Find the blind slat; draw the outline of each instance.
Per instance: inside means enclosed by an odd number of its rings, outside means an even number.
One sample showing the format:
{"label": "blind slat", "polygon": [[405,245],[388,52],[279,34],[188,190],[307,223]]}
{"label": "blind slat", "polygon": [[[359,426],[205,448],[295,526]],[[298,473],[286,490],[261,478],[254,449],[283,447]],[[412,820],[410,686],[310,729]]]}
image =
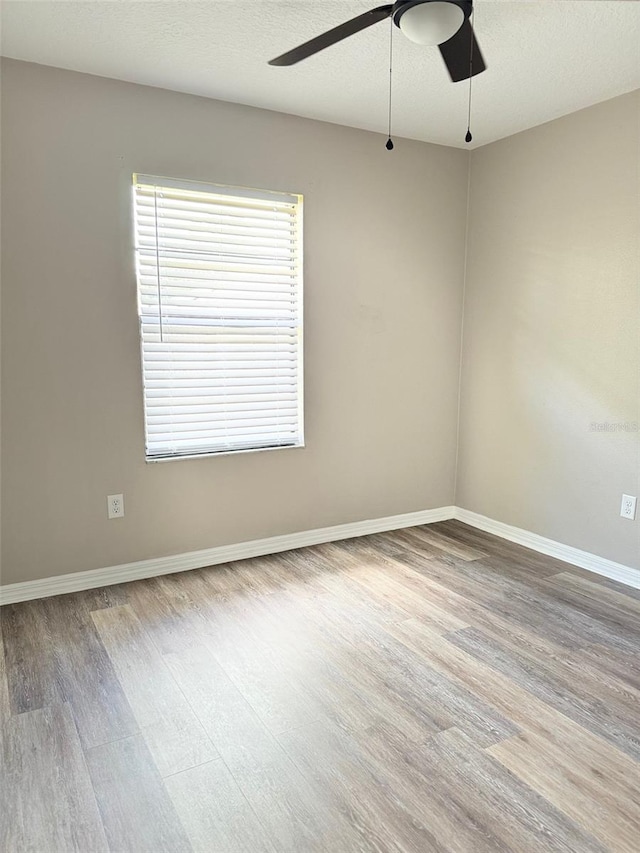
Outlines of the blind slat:
{"label": "blind slat", "polygon": [[[285,406],[289,403],[296,402],[297,398],[295,388],[287,394],[283,393],[255,392],[213,395],[203,398],[199,396],[189,397],[185,395],[169,398],[152,398],[148,400],[147,409],[148,417],[161,410],[164,414],[178,413],[182,411],[196,412],[203,411],[218,411],[222,400],[225,409],[233,410],[245,404],[258,410],[266,410],[269,404]],[[255,406],[257,402],[261,406]]]}
{"label": "blind slat", "polygon": [[[162,427],[169,421],[174,425],[181,424],[185,425],[185,429],[205,426],[225,421],[228,414],[226,405],[221,412],[216,409],[203,412],[184,412],[163,410],[161,414],[150,414],[148,423],[150,429]],[[288,407],[284,406],[274,406],[269,410],[265,410],[257,413],[250,408],[243,410],[233,409],[235,422],[239,424],[256,422],[263,423],[281,423],[284,417],[290,418],[296,406],[291,405]]]}

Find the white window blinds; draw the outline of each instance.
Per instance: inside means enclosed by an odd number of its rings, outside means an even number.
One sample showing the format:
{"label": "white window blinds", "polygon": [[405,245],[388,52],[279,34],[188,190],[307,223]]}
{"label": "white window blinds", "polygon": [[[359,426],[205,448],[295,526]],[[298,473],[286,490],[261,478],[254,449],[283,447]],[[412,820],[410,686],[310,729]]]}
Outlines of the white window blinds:
{"label": "white window blinds", "polygon": [[147,459],[155,459],[302,445],[303,441],[302,387],[302,198],[297,196],[134,175],[135,225],[139,314],[141,335]]}

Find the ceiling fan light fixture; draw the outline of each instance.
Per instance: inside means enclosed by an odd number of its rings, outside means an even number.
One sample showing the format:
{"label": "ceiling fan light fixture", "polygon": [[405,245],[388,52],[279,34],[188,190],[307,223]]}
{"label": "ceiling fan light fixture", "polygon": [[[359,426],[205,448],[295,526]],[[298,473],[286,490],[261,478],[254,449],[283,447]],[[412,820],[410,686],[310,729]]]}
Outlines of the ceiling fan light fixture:
{"label": "ceiling fan light fixture", "polygon": [[449,40],[460,28],[464,22],[465,16],[462,8],[454,2],[447,0],[424,0],[402,10],[397,22],[400,29],[407,38],[413,42],[422,45],[439,45]]}

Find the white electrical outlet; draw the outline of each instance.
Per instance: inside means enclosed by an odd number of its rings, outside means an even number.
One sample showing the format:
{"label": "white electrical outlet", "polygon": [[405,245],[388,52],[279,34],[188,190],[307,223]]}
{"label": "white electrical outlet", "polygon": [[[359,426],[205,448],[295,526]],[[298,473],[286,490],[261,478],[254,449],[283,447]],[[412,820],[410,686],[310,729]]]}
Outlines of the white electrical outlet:
{"label": "white electrical outlet", "polygon": [[624,494],[623,493],[622,499],[620,516],[634,521],[636,512],[636,497]]}
{"label": "white electrical outlet", "polygon": [[124,517],[124,503],[123,494],[111,495],[107,497],[108,513],[108,518],[112,519]]}

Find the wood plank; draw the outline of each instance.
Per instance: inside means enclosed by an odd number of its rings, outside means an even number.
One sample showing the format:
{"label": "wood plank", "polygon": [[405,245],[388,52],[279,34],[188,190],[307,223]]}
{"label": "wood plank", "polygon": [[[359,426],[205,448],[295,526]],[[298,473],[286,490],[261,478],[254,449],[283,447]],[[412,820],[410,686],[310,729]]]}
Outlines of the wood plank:
{"label": "wood plank", "polygon": [[118,682],[107,654],[96,633],[94,624],[86,607],[87,601],[82,595],[73,594],[17,604],[3,608],[3,629],[7,666],[8,686],[12,710],[17,713],[68,701],[73,712],[83,746],[88,747],[137,732],[137,724]]}
{"label": "wood plank", "polygon": [[416,620],[409,620],[400,626],[389,626],[388,630],[416,653],[424,656],[431,666],[440,670],[450,678],[463,684],[478,697],[483,698],[515,724],[544,738],[561,750],[570,749],[580,752],[593,764],[603,767],[623,784],[622,780],[628,778],[631,791],[638,790],[638,763],[623,752],[580,726],[507,678],[458,648],[446,639],[423,627]]}
{"label": "wood plank", "polygon": [[[367,536],[356,537],[337,541],[331,544],[338,548],[336,559],[333,563],[336,570],[340,571],[340,564],[339,560],[340,554],[352,554],[357,555],[363,552],[374,552],[381,556],[395,557],[402,549],[402,543],[396,540],[394,531],[394,536],[387,533],[380,533]],[[318,553],[322,554],[326,546],[326,543],[314,547]]]}
{"label": "wood plank", "polygon": [[4,647],[4,642],[2,628],[2,612],[0,608],[0,729],[4,721],[8,719],[11,713],[9,693],[6,672],[6,665]]}
{"label": "wood plank", "polygon": [[[336,605],[335,600],[326,602],[323,614],[327,622],[326,639],[341,635],[346,644],[338,661],[341,672],[350,678],[375,706],[382,697],[393,700],[395,714],[411,714],[423,727],[423,733],[428,734],[458,725],[484,746],[512,735],[516,730],[507,718],[500,714],[490,705],[431,666],[429,660],[408,652],[407,646],[397,640],[395,633],[396,623],[375,624],[362,617],[351,616],[345,621],[336,616]],[[436,631],[422,618],[418,624],[439,636],[441,631]],[[326,652],[327,656],[335,655],[335,640],[332,648]],[[390,714],[390,722],[395,718]]]}
{"label": "wood plank", "polygon": [[[451,593],[468,600],[487,609],[493,615],[498,615],[496,604],[507,599],[511,600],[515,593],[523,593],[530,596],[534,603],[537,595],[537,585],[545,578],[538,578],[510,563],[498,564],[483,558],[473,561],[463,561],[447,555],[437,558],[425,559],[408,552],[399,556],[393,561],[406,581],[411,574],[421,576],[429,581],[436,582]],[[511,620],[511,614],[507,614],[507,620]],[[522,624],[522,619],[518,617],[518,622]],[[571,646],[576,647],[573,640]],[[412,582],[416,582],[415,576]]]}
{"label": "wood plank", "polygon": [[278,853],[298,853],[302,850],[312,853],[329,850],[349,850],[353,840],[353,832],[341,814],[328,811],[324,802],[296,767],[277,741],[258,718],[241,693],[218,665],[210,650],[204,647],[166,656],[170,668],[244,795],[251,804],[269,840]]}
{"label": "wood plank", "polygon": [[[562,661],[560,656],[564,650],[543,638],[522,629],[519,624],[494,615],[489,610],[463,598],[424,576],[410,570],[395,561],[393,565],[398,568],[398,579],[421,595],[426,595],[441,608],[449,607],[466,621],[479,623],[483,629],[525,655],[534,663],[545,661],[553,662],[567,682],[555,685],[547,668],[541,677],[541,689],[549,687],[546,697],[556,695],[566,708],[571,708],[571,700],[565,701],[565,693],[570,690],[570,683],[576,683],[579,692],[584,698],[575,700],[575,710],[576,714],[585,706],[584,712],[579,720],[585,724],[589,718],[597,722],[599,732],[614,737],[616,715],[622,715],[624,731],[618,732],[621,748],[626,738],[626,746],[635,752],[637,744],[637,716],[634,712],[639,698],[633,689],[627,689],[623,682],[612,678],[606,679],[582,663],[582,673]],[[463,637],[470,633],[463,630],[461,634],[453,634],[452,639],[458,636]],[[589,707],[594,714],[591,718],[588,713]],[[606,707],[599,713],[603,701]],[[588,681],[589,691],[584,691]]]}
{"label": "wood plank", "polygon": [[[427,595],[416,595],[416,590],[407,588],[388,563],[377,566],[370,561],[352,569],[348,578],[354,580],[368,592],[367,605],[371,601],[390,603],[407,618],[415,617],[441,633],[445,633],[467,627],[468,623],[432,601]],[[341,583],[345,582],[341,576]]]}
{"label": "wood plank", "polygon": [[438,530],[432,525],[427,524],[418,527],[407,528],[404,533],[418,544],[423,543],[434,547],[448,555],[466,561],[471,561],[488,556],[486,552],[479,548],[470,546],[444,532]]}
{"label": "wood plank", "polygon": [[185,572],[167,576],[147,579],[128,584],[128,604],[143,625],[148,636],[161,654],[179,650],[192,644],[193,621],[184,600],[184,595],[178,592],[183,583],[187,590],[196,580],[190,576],[198,574],[196,569],[193,573]]}
{"label": "wood plank", "polygon": [[[569,572],[564,572],[551,576],[546,582],[554,587],[559,586],[574,593],[577,601],[584,600],[585,607],[600,608],[605,608],[612,618],[625,617],[637,621],[640,617],[640,599],[618,590],[613,590],[604,585]],[[634,591],[629,588],[629,592]]]}
{"label": "wood plank", "polygon": [[55,596],[54,599],[63,600],[69,600],[77,610],[88,614],[95,610],[118,606],[128,603],[128,584],[117,584],[108,586],[80,591],[62,596]]}
{"label": "wood plank", "polygon": [[[235,587],[234,591],[246,595],[260,597],[280,592],[294,587],[299,595],[304,595],[307,587],[321,572],[313,558],[313,548],[308,548],[234,562],[228,566],[229,575],[233,580]],[[219,597],[221,588],[220,579],[217,573],[211,571],[206,578]],[[223,593],[227,592],[231,583],[227,579]]]}
{"label": "wood plank", "polygon": [[[137,735],[95,747],[87,751],[86,760],[105,828],[110,850],[119,853],[188,853],[192,848],[142,736]],[[94,848],[87,846],[77,850],[93,853]]]}
{"label": "wood plank", "polygon": [[[330,719],[339,727],[349,731],[366,729],[372,726],[397,729],[410,742],[421,742],[427,733],[441,728],[426,712],[421,702],[417,711],[407,702],[400,702],[385,686],[388,671],[383,658],[366,648],[352,646],[335,620],[321,628],[317,623],[321,604],[317,597],[307,605],[312,610],[308,613],[296,597],[285,598],[282,594],[274,602],[274,596],[254,602],[256,630],[261,631],[262,641],[278,654],[280,667],[290,680],[301,687],[314,702],[317,710],[316,717]],[[327,601],[335,617],[335,598]]]}
{"label": "wood plank", "polygon": [[359,727],[377,723],[399,730],[409,740],[422,743],[428,735],[453,725],[455,721],[481,743],[487,745],[514,733],[516,729],[492,708],[430,668],[384,631],[384,625],[371,618],[361,594],[357,607],[336,594],[309,601],[294,600],[286,611],[282,596],[274,603],[269,624],[271,597],[253,605],[262,607],[267,621],[258,620],[258,634],[265,645],[274,641],[281,667],[285,663],[290,678],[313,694],[323,713],[341,725]]}
{"label": "wood plank", "polygon": [[70,708],[67,704],[58,703],[45,708],[19,714],[4,722],[3,734],[2,829],[0,848],[6,853],[50,853],[60,853],[88,851],[99,853],[108,849],[103,827]]}
{"label": "wood plank", "polygon": [[209,761],[217,757],[217,753],[196,717],[132,609],[127,605],[94,612],[92,615],[101,639],[108,653],[137,722],[161,775],[165,776]]}
{"label": "wood plank", "polygon": [[617,680],[632,687],[635,691],[640,691],[640,655],[629,652],[624,653],[594,643],[575,652],[568,653],[565,658],[568,665],[572,665],[577,672],[585,665],[593,667],[603,673],[603,677]]}
{"label": "wood plank", "polygon": [[[416,589],[407,589],[398,576],[398,562],[364,550],[349,553],[342,557],[342,572],[322,579],[323,587],[371,615],[378,613],[381,621],[401,621],[412,616],[418,617],[435,629],[444,632],[456,630],[466,626],[465,622],[437,604],[427,595],[416,595]],[[322,553],[330,559],[338,554],[338,545],[322,545]],[[368,596],[363,598],[363,586]]]}
{"label": "wood plank", "polygon": [[598,679],[587,665],[578,674],[561,659],[541,655],[531,646],[523,646],[509,637],[493,638],[476,629],[466,629],[448,635],[449,641],[506,676],[512,681],[593,733],[610,742],[634,758],[640,761],[640,692],[615,680]]}
{"label": "wood plank", "polygon": [[[468,592],[463,575],[458,577],[456,582],[452,582],[456,567],[431,559],[428,571],[421,571],[394,560],[398,579],[419,595],[426,596],[441,608],[452,611],[463,621],[495,638],[547,660],[556,662],[566,673],[568,680],[579,685],[588,677],[591,684],[601,683],[599,693],[606,690],[607,702],[610,695],[625,702],[634,701],[635,691],[640,690],[640,655],[592,645],[576,650],[572,637],[568,637],[569,648],[562,646],[567,640],[567,631],[559,636],[553,632],[535,633],[529,624],[523,628],[523,620],[510,618],[505,612],[497,613],[491,609],[491,602],[484,606],[474,599],[474,594],[482,600],[482,593],[472,586],[470,598],[460,593]],[[460,592],[450,590],[454,585]]]}
{"label": "wood plank", "polygon": [[322,722],[309,727],[293,730],[278,737],[288,751],[335,798],[341,808],[350,810],[353,822],[368,839],[374,839],[381,849],[425,850],[530,851],[603,850],[597,842],[533,790],[509,773],[454,728],[434,736],[418,749],[390,740],[385,732],[375,731],[362,738],[344,737]]}
{"label": "wood plank", "polygon": [[444,815],[444,826],[440,825],[429,798],[427,785],[416,788],[414,779],[409,779],[404,773],[402,780],[395,778],[391,780],[378,766],[356,738],[345,736],[338,730],[325,722],[317,722],[310,726],[292,730],[279,736],[279,740],[296,764],[313,779],[316,785],[337,810],[347,815],[358,836],[358,845],[355,850],[401,853],[408,850],[435,853],[452,849],[444,840],[453,838],[454,820]]}
{"label": "wood plank", "polygon": [[458,520],[449,520],[430,525],[434,530],[449,535],[457,541],[487,553],[490,559],[500,562],[505,566],[510,564],[514,567],[527,572],[530,576],[544,577],[569,570],[566,562],[540,553],[519,544],[472,527]]}
{"label": "wood plank", "polygon": [[281,591],[287,592],[293,590],[298,594],[300,590],[303,595],[309,595],[313,596],[318,593],[318,588],[322,586],[321,580],[337,568],[321,558],[319,546],[314,546],[279,553],[269,558],[273,566],[274,573],[285,576],[286,582]]}
{"label": "wood plank", "polygon": [[345,611],[335,597],[317,600],[303,609],[297,604],[302,620],[291,642],[299,645],[302,638],[308,639],[304,652],[288,656],[291,677],[307,685],[328,716],[344,728],[364,729],[376,724],[395,729],[411,742],[422,742],[429,734],[451,725],[451,715],[441,704],[428,700],[413,674],[381,652],[379,645],[381,635],[375,622],[369,622],[348,605]]}
{"label": "wood plank", "polygon": [[569,748],[563,750],[531,732],[526,731],[502,743],[490,747],[486,751],[580,825],[584,827],[603,843],[606,848],[624,853],[637,853],[640,834],[640,802],[636,797],[630,798],[629,786],[620,786],[619,779],[611,774],[608,766],[594,766],[579,753]]}
{"label": "wood plank", "polygon": [[594,837],[538,793],[515,776],[505,771],[493,757],[477,747],[462,733],[453,728],[436,736],[416,754],[410,758],[428,779],[438,778],[438,785],[449,798],[464,804],[467,819],[472,826],[488,828],[503,849],[524,853],[536,851],[540,853],[574,851],[604,853],[604,848]]}
{"label": "wood plank", "polygon": [[583,578],[589,581],[595,585],[612,591],[625,596],[625,598],[632,598],[636,601],[640,601],[640,588],[631,587],[622,583],[595,573],[584,570],[574,566],[570,566],[569,570],[572,575]]}
{"label": "wood plank", "polygon": [[62,694],[58,691],[55,658],[55,643],[46,614],[44,602],[36,600],[2,607],[2,626],[5,649],[6,673],[11,711],[17,714],[42,708],[62,701]]}
{"label": "wood plank", "polygon": [[302,686],[290,678],[279,663],[278,650],[272,650],[262,633],[253,627],[254,612],[251,606],[253,596],[238,595],[233,601],[215,602],[199,627],[202,644],[207,645],[221,667],[270,731],[277,733],[292,727],[306,724],[316,717],[318,712],[313,702]]}
{"label": "wood plank", "polygon": [[138,725],[116,675],[110,659],[99,637],[87,606],[94,606],[99,596],[74,595],[50,597],[42,602],[46,624],[50,626],[50,632],[55,670],[54,675],[58,691],[71,708],[84,749],[139,732]]}
{"label": "wood plank", "polygon": [[188,770],[173,775],[165,779],[165,785],[195,853],[277,853],[266,838],[255,814],[222,760],[218,759]]}
{"label": "wood plank", "polygon": [[412,568],[428,577],[433,577],[465,597],[472,597],[493,614],[518,623],[531,632],[550,638],[559,645],[574,649],[593,644],[601,644],[622,651],[637,652],[640,637],[640,626],[602,606],[597,610],[589,607],[558,585],[554,586],[545,578],[528,577],[525,571],[513,572],[499,562],[481,559],[471,562],[455,561],[451,558],[439,561],[411,561]]}

